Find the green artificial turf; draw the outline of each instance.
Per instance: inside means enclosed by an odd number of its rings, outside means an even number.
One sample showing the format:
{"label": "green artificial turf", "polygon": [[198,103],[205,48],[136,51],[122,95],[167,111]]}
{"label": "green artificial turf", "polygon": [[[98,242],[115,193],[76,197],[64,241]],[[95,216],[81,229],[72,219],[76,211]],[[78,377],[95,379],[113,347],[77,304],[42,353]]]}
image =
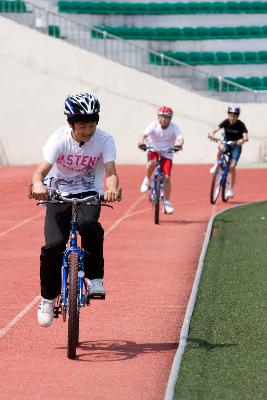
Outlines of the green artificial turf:
{"label": "green artificial turf", "polygon": [[266,314],[267,274],[267,202],[261,202],[226,211],[215,219],[213,233],[206,255],[197,300],[191,321],[187,345],[175,390],[175,400],[246,400],[267,399],[267,318]]}

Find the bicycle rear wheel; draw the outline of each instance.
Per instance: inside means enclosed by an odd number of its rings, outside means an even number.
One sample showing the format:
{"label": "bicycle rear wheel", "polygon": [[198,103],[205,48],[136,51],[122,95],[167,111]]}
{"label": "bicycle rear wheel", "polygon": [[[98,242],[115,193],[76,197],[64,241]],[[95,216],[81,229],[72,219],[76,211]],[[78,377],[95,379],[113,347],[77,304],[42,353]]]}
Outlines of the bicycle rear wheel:
{"label": "bicycle rear wheel", "polygon": [[78,343],[79,337],[79,317],[78,294],[78,254],[75,252],[71,252],[69,256],[69,281],[68,306],[69,304],[68,311],[69,316],[68,321],[68,341],[67,354],[68,358],[72,359],[76,359],[76,347]]}
{"label": "bicycle rear wheel", "polygon": [[160,177],[158,174],[156,182],[156,192],[154,208],[154,220],[155,224],[159,224],[159,219],[160,201]]}
{"label": "bicycle rear wheel", "polygon": [[219,196],[221,184],[221,169],[220,165],[218,165],[213,175],[212,180],[210,194],[210,200],[211,204],[215,204]]}

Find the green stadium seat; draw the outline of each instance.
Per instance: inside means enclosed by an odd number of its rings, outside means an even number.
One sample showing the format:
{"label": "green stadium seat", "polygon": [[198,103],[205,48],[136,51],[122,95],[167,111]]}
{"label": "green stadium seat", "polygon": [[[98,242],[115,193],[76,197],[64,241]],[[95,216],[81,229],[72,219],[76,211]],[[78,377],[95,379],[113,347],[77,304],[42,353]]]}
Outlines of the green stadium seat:
{"label": "green stadium seat", "polygon": [[213,7],[212,8],[214,13],[225,13],[226,11],[226,3],[222,2],[216,2],[218,1],[211,3]]}
{"label": "green stadium seat", "polygon": [[224,52],[217,52],[215,53],[216,61],[219,64],[229,64],[230,59],[229,54],[230,53]]}
{"label": "green stadium seat", "polygon": [[235,79],[236,83],[237,83],[243,86],[248,87],[248,85],[247,78],[245,77],[238,77]]}
{"label": "green stadium seat", "polygon": [[209,29],[208,27],[209,37],[213,39],[221,38],[223,36],[223,32],[221,28],[217,27],[210,27]]}
{"label": "green stadium seat", "polygon": [[244,57],[242,52],[241,52],[233,51],[235,52],[230,52],[230,59],[231,63],[236,64],[240,64],[244,63]]}
{"label": "green stadium seat", "polygon": [[184,39],[190,40],[194,40],[196,38],[195,35],[195,29],[191,27],[186,27],[182,28],[182,30]]}
{"label": "green stadium seat", "polygon": [[185,14],[189,13],[188,8],[188,4],[190,3],[176,2],[178,3],[173,3],[173,12],[179,14]]}
{"label": "green stadium seat", "polygon": [[239,38],[245,38],[249,37],[249,28],[246,26],[237,26],[236,29],[236,37]]}
{"label": "green stadium seat", "polygon": [[237,36],[235,29],[235,27],[224,27],[220,28],[222,29],[222,37],[225,38],[236,38]]}
{"label": "green stadium seat", "polygon": [[257,54],[257,52],[244,52],[244,58],[246,63],[257,63],[258,59]]}
{"label": "green stadium seat", "polygon": [[261,27],[262,32],[262,36],[265,37],[267,36],[267,25],[265,25]]}
{"label": "green stadium seat", "polygon": [[248,87],[255,90],[260,90],[261,86],[262,88],[262,83],[261,78],[257,77],[251,77],[247,79]]}
{"label": "green stadium seat", "polygon": [[205,39],[209,37],[209,29],[205,27],[196,27],[195,30],[195,38],[198,39]]}
{"label": "green stadium seat", "polygon": [[178,52],[174,53],[174,58],[179,61],[186,63],[188,63],[188,53],[184,52]]}
{"label": "green stadium seat", "polygon": [[257,37],[261,37],[262,35],[262,30],[260,26],[251,26],[247,28],[249,28],[249,30],[250,36]]}
{"label": "green stadium seat", "polygon": [[202,55],[203,64],[215,64],[216,60],[215,53],[213,52],[203,52]]}
{"label": "green stadium seat", "polygon": [[218,78],[217,78],[212,77],[208,78],[208,90],[214,90],[218,91],[219,89],[219,82]]}
{"label": "green stadium seat", "polygon": [[255,13],[261,13],[264,9],[266,5],[266,2],[258,1],[254,1],[253,4],[253,9]]}
{"label": "green stadium seat", "polygon": [[194,52],[189,52],[188,55],[188,63],[194,65],[202,64],[202,53],[200,52],[196,52],[192,51]]}
{"label": "green stadium seat", "polygon": [[263,63],[267,63],[267,51],[259,51],[258,54],[258,60]]}
{"label": "green stadium seat", "polygon": [[238,2],[228,1],[230,2],[226,2],[226,13],[239,13],[240,11],[240,7],[239,2]]}
{"label": "green stadium seat", "polygon": [[262,77],[262,84],[263,90],[267,90],[267,75],[266,77]]}
{"label": "green stadium seat", "polygon": [[23,0],[1,0],[0,3],[0,12],[4,12],[6,13],[10,12],[14,13],[22,13],[27,12],[26,5]]}
{"label": "green stadium seat", "polygon": [[57,25],[48,25],[48,35],[58,38],[61,38],[60,29]]}

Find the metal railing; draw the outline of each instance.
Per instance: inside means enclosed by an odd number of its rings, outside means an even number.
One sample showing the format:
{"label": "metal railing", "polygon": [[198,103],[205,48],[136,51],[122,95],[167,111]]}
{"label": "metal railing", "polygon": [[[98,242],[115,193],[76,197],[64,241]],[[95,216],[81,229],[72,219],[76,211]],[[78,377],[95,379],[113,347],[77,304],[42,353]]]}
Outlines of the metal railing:
{"label": "metal railing", "polygon": [[[16,21],[29,27],[82,48],[96,53],[116,62],[165,80],[177,86],[225,101],[244,102],[267,102],[267,91],[254,90],[221,77],[207,72],[195,67],[174,59],[164,54],[149,49],[139,43],[123,39],[101,30],[74,21],[67,17],[52,11],[35,5],[30,2],[17,0],[11,2],[0,0],[0,15]],[[151,61],[151,57],[159,60],[161,61],[156,63]],[[14,3],[11,10],[10,6],[9,3]]]}

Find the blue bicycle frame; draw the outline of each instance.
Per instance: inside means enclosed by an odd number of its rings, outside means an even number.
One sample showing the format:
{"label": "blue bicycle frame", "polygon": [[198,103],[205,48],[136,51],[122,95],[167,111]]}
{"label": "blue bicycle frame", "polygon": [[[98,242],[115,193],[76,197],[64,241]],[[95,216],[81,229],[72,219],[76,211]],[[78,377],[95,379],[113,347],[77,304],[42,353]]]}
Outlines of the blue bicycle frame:
{"label": "blue bicycle frame", "polygon": [[158,175],[160,178],[160,200],[163,200],[164,198],[164,175],[161,169],[160,160],[160,154],[157,165],[157,168],[155,172],[154,171],[153,183],[153,187],[151,193],[151,201],[153,204],[156,200],[157,194],[158,187],[157,189],[157,185]]}
{"label": "blue bicycle frame", "polygon": [[62,303],[61,303],[65,310],[67,309],[68,297],[68,287],[67,287],[69,268],[68,261],[70,253],[75,252],[78,256],[78,304],[80,307],[85,305],[87,301],[87,296],[85,296],[83,292],[84,284],[84,275],[85,277],[84,268],[84,250],[80,249],[77,245],[77,225],[76,227],[77,219],[77,203],[74,202],[72,205],[73,213],[72,211],[71,230],[70,237],[69,241],[70,245],[65,251],[63,256],[62,269]]}

